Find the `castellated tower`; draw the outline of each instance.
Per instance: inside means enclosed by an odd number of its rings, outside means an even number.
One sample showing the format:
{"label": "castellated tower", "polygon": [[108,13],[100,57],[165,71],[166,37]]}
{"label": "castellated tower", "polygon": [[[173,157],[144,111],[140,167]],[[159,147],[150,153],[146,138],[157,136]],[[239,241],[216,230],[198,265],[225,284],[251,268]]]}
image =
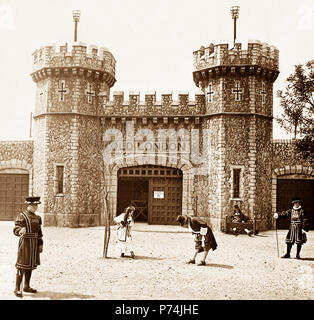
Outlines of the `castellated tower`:
{"label": "castellated tower", "polygon": [[271,150],[273,110],[273,84],[279,73],[279,51],[273,46],[257,41],[248,41],[247,50],[242,50],[240,42],[236,44],[231,50],[226,43],[210,44],[207,48],[203,47],[194,52],[194,67],[193,78],[195,83],[206,95],[206,111],[203,120],[210,131],[208,155],[209,159],[208,206],[212,223],[223,228],[223,218],[232,212],[234,204],[238,204],[243,212],[251,218],[257,218],[257,226],[260,230],[269,228],[271,219],[271,165],[272,155]]}
{"label": "castellated tower", "polygon": [[32,77],[37,86],[34,124],[34,193],[41,196],[42,203],[39,208],[39,212],[44,213],[45,225],[65,226],[72,227],[98,225],[101,211],[101,182],[103,130],[101,120],[103,111],[102,104],[97,103],[100,95],[109,95],[110,89],[115,84],[115,60],[112,54],[105,48],[90,47],[88,51],[85,44],[75,42],[71,47],[66,44],[60,47],[50,46],[43,47],[33,53],[34,63]]}

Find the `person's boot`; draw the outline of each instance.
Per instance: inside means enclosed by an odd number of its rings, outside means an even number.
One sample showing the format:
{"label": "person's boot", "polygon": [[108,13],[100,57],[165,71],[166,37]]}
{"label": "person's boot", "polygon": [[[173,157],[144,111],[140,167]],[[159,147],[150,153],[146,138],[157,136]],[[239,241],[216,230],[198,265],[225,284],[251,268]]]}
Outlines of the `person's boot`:
{"label": "person's boot", "polygon": [[135,259],[135,255],[133,251],[131,251],[130,254],[131,254],[131,258],[134,259]]}
{"label": "person's boot", "polygon": [[244,229],[248,236],[252,237],[253,233],[253,231],[252,230]]}
{"label": "person's boot", "polygon": [[30,280],[32,271],[30,270],[26,270],[25,273],[25,278],[24,287],[23,291],[25,292],[32,293],[36,293],[37,291],[37,290],[30,287]]}
{"label": "person's boot", "polygon": [[301,247],[302,249],[302,244],[297,244],[297,250],[296,259],[301,259],[300,255]]}
{"label": "person's boot", "polygon": [[206,265],[205,261],[202,260],[198,265],[199,266],[205,266]]}
{"label": "person's boot", "polygon": [[23,276],[23,272],[21,270],[17,270],[16,277],[16,286],[14,292],[15,296],[20,297],[18,298],[22,298],[23,296],[21,289],[21,285]]}
{"label": "person's boot", "polygon": [[292,246],[292,244],[288,243],[287,244],[287,253],[283,256],[280,258],[290,258],[290,254]]}
{"label": "person's boot", "polygon": [[195,264],[195,259],[190,259],[188,262],[188,264]]}

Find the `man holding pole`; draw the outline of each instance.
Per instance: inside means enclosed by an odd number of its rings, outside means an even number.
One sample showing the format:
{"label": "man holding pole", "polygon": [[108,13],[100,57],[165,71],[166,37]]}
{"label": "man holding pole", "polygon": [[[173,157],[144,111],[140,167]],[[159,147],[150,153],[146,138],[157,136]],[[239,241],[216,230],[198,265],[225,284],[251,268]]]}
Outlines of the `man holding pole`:
{"label": "man holding pole", "polygon": [[309,232],[308,221],[302,208],[300,204],[300,199],[294,199],[292,202],[294,208],[278,213],[273,214],[276,220],[279,216],[290,216],[291,221],[288,233],[286,237],[287,251],[285,255],[281,258],[290,258],[291,249],[294,243],[298,244],[297,245],[297,251],[296,258],[301,260],[300,255],[302,244],[306,243],[306,235],[303,231]]}

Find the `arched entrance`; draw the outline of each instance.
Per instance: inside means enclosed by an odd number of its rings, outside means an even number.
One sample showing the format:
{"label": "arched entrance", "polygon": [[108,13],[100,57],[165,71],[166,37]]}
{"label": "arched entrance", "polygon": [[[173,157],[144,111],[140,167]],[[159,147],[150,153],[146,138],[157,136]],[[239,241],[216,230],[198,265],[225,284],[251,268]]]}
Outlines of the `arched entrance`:
{"label": "arched entrance", "polygon": [[[309,221],[310,229],[314,230],[314,212],[312,204],[314,193],[314,171],[309,167],[299,165],[299,166],[288,167],[276,169],[274,170],[273,179],[273,205],[274,211],[279,212],[291,208],[291,200],[297,197],[301,198],[303,208]],[[279,218],[276,226],[280,229],[286,229],[290,226],[289,219]]]}
{"label": "arched entrance", "polygon": [[176,224],[176,216],[182,213],[182,171],[176,168],[153,165],[141,165],[137,166],[125,167],[119,169],[117,175],[118,179],[117,202],[117,214],[121,213],[127,205],[132,204],[137,208],[135,215],[135,220],[138,221],[148,222],[150,224]]}

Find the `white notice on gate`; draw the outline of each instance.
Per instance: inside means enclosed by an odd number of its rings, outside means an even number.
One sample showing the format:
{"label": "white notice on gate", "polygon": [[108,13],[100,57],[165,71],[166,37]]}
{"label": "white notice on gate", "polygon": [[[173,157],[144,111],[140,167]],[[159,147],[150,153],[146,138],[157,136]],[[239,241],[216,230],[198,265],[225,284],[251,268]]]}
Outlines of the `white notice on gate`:
{"label": "white notice on gate", "polygon": [[154,199],[163,199],[164,197],[164,191],[154,191]]}

